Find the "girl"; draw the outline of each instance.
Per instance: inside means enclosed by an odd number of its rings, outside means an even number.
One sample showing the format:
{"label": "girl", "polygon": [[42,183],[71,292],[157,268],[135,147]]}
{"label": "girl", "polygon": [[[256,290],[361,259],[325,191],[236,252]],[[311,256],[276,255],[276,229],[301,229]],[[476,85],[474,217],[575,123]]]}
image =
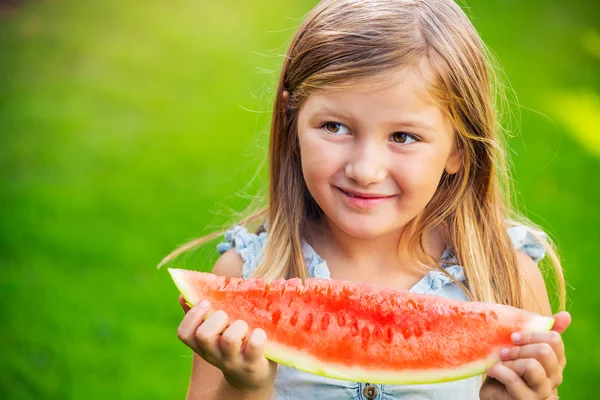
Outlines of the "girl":
{"label": "girl", "polygon": [[[503,303],[545,314],[551,313],[547,292],[537,262],[548,252],[557,276],[560,307],[564,307],[564,286],[560,266],[543,233],[512,221],[505,154],[496,119],[493,71],[487,64],[485,47],[464,12],[451,0],[323,0],[308,15],[292,41],[281,72],[273,113],[270,144],[270,188],[267,208],[228,231],[218,249],[222,254],[212,270],[217,275],[276,278],[309,277],[366,281],[405,290],[460,299]],[[188,399],[270,399],[274,394],[280,399],[546,399],[555,396],[566,360],[561,335],[571,321],[567,312],[557,314],[553,332],[531,334],[517,331],[512,336],[514,346],[501,351],[502,361],[489,369],[483,382],[480,377],[432,385],[376,385],[327,379],[273,363],[262,356],[266,335],[260,328],[250,332],[244,320],[230,321],[225,313],[218,310],[203,322],[211,304],[202,303],[190,310],[181,303],[187,312],[178,330],[179,338],[195,352]],[[215,235],[189,243],[166,258],[165,262]],[[262,223],[256,233],[248,233],[248,224]]]}

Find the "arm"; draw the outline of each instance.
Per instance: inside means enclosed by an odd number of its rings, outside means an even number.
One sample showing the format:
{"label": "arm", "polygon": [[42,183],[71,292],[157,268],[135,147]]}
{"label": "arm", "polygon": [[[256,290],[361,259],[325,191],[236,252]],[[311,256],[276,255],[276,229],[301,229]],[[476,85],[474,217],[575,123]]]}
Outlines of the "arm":
{"label": "arm", "polygon": [[[188,392],[186,400],[211,400],[215,399],[242,400],[270,400],[273,392],[273,385],[269,385],[268,387],[249,391],[240,391],[226,380],[222,371],[202,358],[194,351],[191,377]],[[220,257],[213,268],[212,272],[217,275],[237,277],[241,276],[243,262],[241,258],[234,249],[230,249]],[[189,310],[189,307],[183,305],[185,311]],[[199,319],[201,320],[204,313],[202,313]],[[196,325],[201,322],[196,320]]]}
{"label": "arm", "polygon": [[547,316],[552,316],[551,308],[543,276],[537,264],[526,254],[520,251],[516,253],[518,263],[523,273],[523,296],[524,300],[523,305],[523,309]]}

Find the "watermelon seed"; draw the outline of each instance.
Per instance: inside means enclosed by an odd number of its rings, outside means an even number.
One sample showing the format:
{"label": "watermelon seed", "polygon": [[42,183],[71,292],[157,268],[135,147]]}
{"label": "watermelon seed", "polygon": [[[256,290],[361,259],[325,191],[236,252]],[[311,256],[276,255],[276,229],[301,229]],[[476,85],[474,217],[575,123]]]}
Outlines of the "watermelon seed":
{"label": "watermelon seed", "polygon": [[373,331],[373,337],[375,340],[379,340],[380,339],[382,335],[381,330],[378,326],[376,326]]}
{"label": "watermelon seed", "polygon": [[269,298],[266,304],[266,311],[270,311],[273,301],[271,298]]}
{"label": "watermelon seed", "polygon": [[299,316],[297,311],[294,311],[290,320],[290,324],[293,326],[295,326],[298,320]]}
{"label": "watermelon seed", "polygon": [[409,339],[411,335],[411,333],[408,327],[407,327],[402,330],[402,334],[405,339]]}
{"label": "watermelon seed", "polygon": [[306,317],[304,328],[306,331],[310,331],[310,329],[314,320],[314,316],[312,313],[308,313]]}
{"label": "watermelon seed", "polygon": [[320,323],[321,330],[326,330],[330,322],[330,318],[329,315],[324,315],[321,320],[321,325]]}
{"label": "watermelon seed", "polygon": [[291,305],[293,301],[293,297],[290,297],[289,300],[288,304],[288,308],[292,306]]}
{"label": "watermelon seed", "polygon": [[386,330],[386,335],[385,340],[387,343],[391,343],[393,340],[394,332],[393,334],[393,329],[390,327],[389,326]]}
{"label": "watermelon seed", "polygon": [[279,310],[277,310],[272,313],[272,320],[273,324],[277,324],[280,319],[281,315],[281,311]]}
{"label": "watermelon seed", "polygon": [[423,332],[422,328],[419,326],[415,326],[413,332],[416,338],[422,336]]}
{"label": "watermelon seed", "polygon": [[340,327],[341,327],[345,326],[346,322],[346,317],[344,313],[342,312],[340,312],[337,317],[337,322]]}
{"label": "watermelon seed", "polygon": [[354,336],[358,335],[359,331],[358,323],[355,319],[351,325],[351,335]]}
{"label": "watermelon seed", "polygon": [[366,326],[364,326],[361,333],[362,339],[362,343],[366,345],[367,344],[369,340],[370,334],[369,328]]}

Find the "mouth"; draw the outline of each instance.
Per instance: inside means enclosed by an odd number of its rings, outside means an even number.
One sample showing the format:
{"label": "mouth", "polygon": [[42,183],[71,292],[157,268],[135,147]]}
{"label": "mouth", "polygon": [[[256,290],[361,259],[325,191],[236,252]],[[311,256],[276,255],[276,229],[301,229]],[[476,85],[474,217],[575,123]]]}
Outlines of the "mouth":
{"label": "mouth", "polygon": [[368,200],[375,200],[384,199],[396,196],[394,195],[390,195],[378,193],[368,193],[353,191],[346,190],[338,187],[336,187],[337,189],[347,196],[351,198],[361,199]]}
{"label": "mouth", "polygon": [[359,209],[363,210],[372,209],[388,203],[392,199],[396,197],[396,195],[390,195],[379,193],[370,193],[351,191],[336,187],[336,188],[340,193],[345,204],[353,209]]}

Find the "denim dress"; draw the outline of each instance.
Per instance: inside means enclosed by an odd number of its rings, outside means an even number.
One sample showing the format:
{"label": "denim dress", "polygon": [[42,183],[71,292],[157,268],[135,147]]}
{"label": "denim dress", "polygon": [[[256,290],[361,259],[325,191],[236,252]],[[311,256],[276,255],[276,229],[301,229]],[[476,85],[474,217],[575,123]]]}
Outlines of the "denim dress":
{"label": "denim dress", "polygon": [[[320,376],[282,365],[279,366],[275,381],[275,398],[279,400],[400,400],[427,400],[431,399],[460,400],[478,399],[482,379],[481,375],[456,381],[432,384],[406,385],[374,384],[339,380]],[[261,257],[261,251],[267,239],[267,231],[258,234],[249,233],[245,227],[237,226],[225,233],[225,241],[217,246],[217,250],[221,254],[233,247],[243,260],[242,276],[246,279],[258,265]],[[430,271],[410,289],[411,292],[441,296],[453,299],[468,301],[468,297],[458,285],[440,271]],[[526,252],[536,263],[544,257],[544,248],[539,242],[533,232],[527,228],[519,226],[507,229],[516,250]],[[331,279],[330,272],[326,261],[322,259],[308,243],[302,242],[303,252],[310,277]],[[441,266],[458,281],[465,282],[464,268],[459,265],[451,250],[447,249],[442,256]],[[544,233],[535,231],[538,237],[545,238]]]}

